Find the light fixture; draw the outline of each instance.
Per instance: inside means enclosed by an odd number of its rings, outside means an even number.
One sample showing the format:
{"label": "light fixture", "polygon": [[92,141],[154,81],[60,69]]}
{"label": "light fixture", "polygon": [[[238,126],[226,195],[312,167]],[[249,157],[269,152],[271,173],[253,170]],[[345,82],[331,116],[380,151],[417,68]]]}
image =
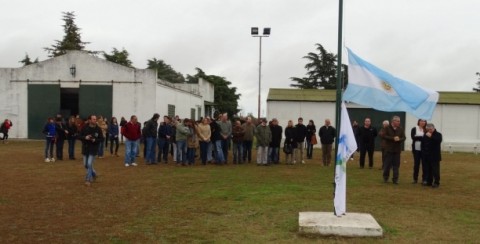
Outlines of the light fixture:
{"label": "light fixture", "polygon": [[76,73],[76,67],[74,63],[70,68],[70,74],[73,76],[71,77],[75,77]]}

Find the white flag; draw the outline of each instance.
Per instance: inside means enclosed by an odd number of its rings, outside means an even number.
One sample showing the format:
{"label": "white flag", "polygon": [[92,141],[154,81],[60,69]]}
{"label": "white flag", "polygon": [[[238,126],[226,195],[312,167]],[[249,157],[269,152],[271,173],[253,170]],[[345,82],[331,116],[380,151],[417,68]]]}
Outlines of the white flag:
{"label": "white flag", "polygon": [[357,145],[350,121],[348,113],[345,105],[342,100],[341,109],[341,115],[340,132],[338,140],[338,148],[336,158],[335,167],[335,192],[334,201],[335,215],[340,216],[346,213],[346,164],[351,155],[356,151]]}

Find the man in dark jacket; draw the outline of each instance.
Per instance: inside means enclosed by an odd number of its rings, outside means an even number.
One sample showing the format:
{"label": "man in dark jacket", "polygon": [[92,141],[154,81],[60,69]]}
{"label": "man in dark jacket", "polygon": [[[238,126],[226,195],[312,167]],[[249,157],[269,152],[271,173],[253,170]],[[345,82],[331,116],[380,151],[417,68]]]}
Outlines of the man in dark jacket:
{"label": "man in dark jacket", "polygon": [[433,124],[429,123],[426,126],[426,132],[424,138],[422,142],[422,151],[427,168],[425,169],[426,173],[426,182],[421,183],[426,186],[431,186],[435,188],[439,187],[440,181],[440,170],[441,152],[442,134],[438,132]]}
{"label": "man in dark jacket", "polygon": [[391,121],[391,125],[386,128],[385,133],[383,137],[386,141],[385,152],[386,150],[386,155],[384,169],[383,174],[384,182],[387,183],[389,178],[390,171],[393,167],[393,175],[392,180],[394,184],[398,184],[399,171],[400,163],[400,156],[402,148],[402,143],[406,140],[404,129],[400,125],[400,116],[394,116]]}
{"label": "man in dark jacket", "polygon": [[145,162],[147,164],[156,164],[157,160],[156,159],[156,144],[157,132],[158,122],[157,122],[160,116],[158,113],[155,113],[151,119],[146,123],[144,136],[145,140],[146,153]]}
{"label": "man in dark jacket", "polygon": [[372,127],[370,118],[366,117],[364,121],[364,125],[363,126],[358,128],[358,142],[360,149],[360,168],[364,168],[365,164],[365,158],[367,153],[368,153],[369,163],[369,168],[372,169],[373,167],[373,156],[375,145],[375,139],[377,135],[377,131],[376,128]]}
{"label": "man in dark jacket", "polygon": [[325,119],[325,124],[321,127],[319,131],[319,135],[322,147],[322,157],[323,165],[325,166],[329,166],[331,162],[331,159],[332,145],[336,136],[336,129],[332,126],[331,125],[330,119]]}
{"label": "man in dark jacket", "polygon": [[159,129],[158,130],[158,146],[159,150],[157,160],[159,164],[163,158],[164,163],[168,163],[168,150],[170,146],[170,142],[173,134],[173,129],[172,129],[170,117],[166,116],[164,116],[164,120],[160,125]]}
{"label": "man in dark jacket", "polygon": [[272,119],[272,123],[270,124],[270,128],[272,136],[272,139],[269,146],[269,150],[268,154],[269,158],[268,162],[270,163],[277,164],[279,163],[279,159],[280,147],[282,137],[283,129],[279,124],[278,126],[278,121],[276,118]]}
{"label": "man in dark jacket", "polygon": [[96,155],[98,154],[99,144],[103,143],[104,137],[103,139],[103,134],[100,128],[97,124],[97,119],[95,115],[89,116],[89,120],[88,124],[84,126],[80,134],[79,138],[82,142],[82,151],[84,166],[86,168],[87,172],[86,176],[85,181],[86,186],[90,186],[91,182],[93,182],[96,178],[96,173],[93,167],[94,160]]}
{"label": "man in dark jacket", "polygon": [[307,129],[305,125],[303,123],[303,119],[304,118],[300,117],[298,119],[298,123],[295,127],[295,139],[297,143],[297,145],[294,151],[295,153],[294,160],[294,164],[298,161],[304,164],[305,162],[303,159],[304,140],[305,140],[307,133]]}

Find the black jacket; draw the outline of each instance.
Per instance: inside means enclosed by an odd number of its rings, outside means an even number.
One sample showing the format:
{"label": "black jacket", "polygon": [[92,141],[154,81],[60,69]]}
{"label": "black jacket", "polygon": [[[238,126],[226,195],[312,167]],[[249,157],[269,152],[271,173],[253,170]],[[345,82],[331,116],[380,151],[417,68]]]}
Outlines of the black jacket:
{"label": "black jacket", "polygon": [[[94,155],[94,156],[98,154],[99,143],[103,143],[104,138],[101,130],[99,126],[95,125],[95,127],[91,127],[90,125],[86,124],[83,128],[79,136],[79,138],[82,142],[82,155]],[[86,138],[89,134],[92,138],[93,139],[87,140]]]}
{"label": "black jacket", "polygon": [[272,136],[271,141],[269,146],[272,147],[280,147],[280,143],[281,143],[283,129],[281,126],[277,125],[272,125],[270,126],[271,134]]}
{"label": "black jacket", "polygon": [[336,129],[332,126],[328,126],[328,127],[324,125],[324,126],[321,127],[319,131],[319,135],[321,143],[322,144],[333,144],[334,140],[334,139],[336,136]]}
{"label": "black jacket", "polygon": [[295,138],[296,142],[304,142],[305,138],[307,134],[307,129],[305,125],[301,124],[297,124],[296,126],[295,124]]}
{"label": "black jacket", "polygon": [[369,128],[365,128],[365,126],[362,126],[358,128],[358,142],[359,146],[363,148],[363,147],[368,148],[373,148],[375,144],[375,139],[378,133],[377,132],[376,128],[375,128],[371,126]]}
{"label": "black jacket", "polygon": [[438,132],[436,130],[432,133],[431,137],[429,137],[425,135],[423,138],[421,145],[422,153],[428,161],[440,161],[442,160],[441,155],[441,150],[442,134]]}

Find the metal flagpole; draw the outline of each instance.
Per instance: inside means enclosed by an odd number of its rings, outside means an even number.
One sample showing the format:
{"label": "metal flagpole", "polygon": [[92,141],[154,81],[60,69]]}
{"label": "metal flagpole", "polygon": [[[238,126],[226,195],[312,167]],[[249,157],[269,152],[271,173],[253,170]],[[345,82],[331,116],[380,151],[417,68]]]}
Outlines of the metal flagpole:
{"label": "metal flagpole", "polygon": [[[335,122],[336,127],[335,153],[334,171],[333,194],[335,198],[335,190],[336,186],[335,181],[336,171],[336,163],[338,159],[338,154],[337,156],[338,150],[339,140],[338,140],[340,132],[341,116],[341,111],[342,89],[342,69],[341,71],[342,63],[342,36],[343,14],[343,0],[339,0],[339,8],[338,31],[338,40],[337,63],[337,69],[336,92],[336,123]],[[335,213],[335,206],[334,208],[334,215]]]}

